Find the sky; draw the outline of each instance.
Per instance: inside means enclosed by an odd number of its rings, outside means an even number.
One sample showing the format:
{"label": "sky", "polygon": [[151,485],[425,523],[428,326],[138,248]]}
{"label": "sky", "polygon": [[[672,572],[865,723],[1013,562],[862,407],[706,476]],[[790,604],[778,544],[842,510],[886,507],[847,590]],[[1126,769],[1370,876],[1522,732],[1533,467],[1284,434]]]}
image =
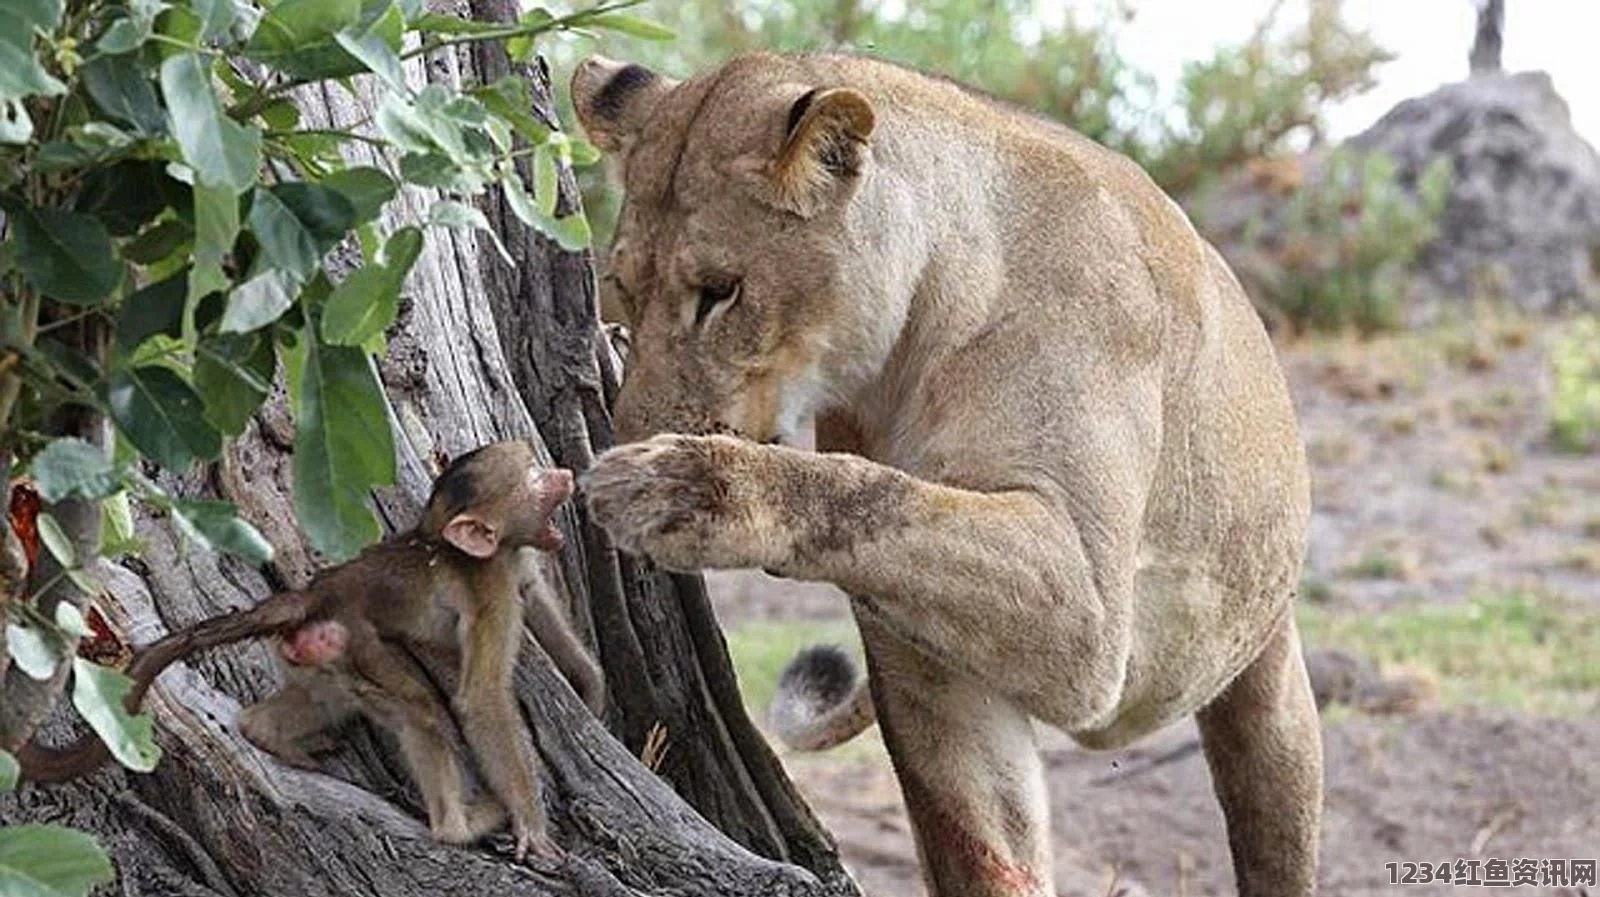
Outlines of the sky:
{"label": "sky", "polygon": [[[1333,109],[1329,116],[1329,138],[1338,139],[1363,130],[1399,101],[1465,77],[1476,15],[1474,0],[1344,0],[1346,20],[1370,31],[1380,44],[1399,57],[1378,70],[1378,87]],[[1600,33],[1600,0],[1506,0],[1503,61],[1508,72],[1537,68],[1547,71],[1571,108],[1577,129],[1592,144],[1600,146],[1600,49],[1594,44]],[[1154,74],[1165,88],[1175,82],[1184,61],[1207,56],[1215,45],[1242,41],[1272,4],[1272,0],[1127,0],[1134,9],[1134,20],[1124,26],[1119,44],[1133,65]],[[1289,0],[1282,14],[1303,22],[1306,0]],[[1049,19],[1051,11],[1063,8],[1062,0],[1040,0],[1041,18]],[[1087,3],[1072,2],[1065,4],[1081,10]]]}

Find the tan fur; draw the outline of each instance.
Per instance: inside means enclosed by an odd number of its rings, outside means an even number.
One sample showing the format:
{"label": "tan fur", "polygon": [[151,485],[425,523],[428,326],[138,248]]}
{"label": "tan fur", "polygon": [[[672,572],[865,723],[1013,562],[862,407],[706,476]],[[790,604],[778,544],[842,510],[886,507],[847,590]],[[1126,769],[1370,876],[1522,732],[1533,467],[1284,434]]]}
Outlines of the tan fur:
{"label": "tan fur", "polygon": [[[788,577],[834,582],[850,593],[867,648],[873,701],[905,792],[931,893],[938,897],[1053,894],[1043,782],[1030,719],[1058,726],[1089,747],[1113,748],[1199,710],[1226,815],[1242,894],[1282,897],[1313,892],[1321,791],[1319,730],[1289,609],[1305,545],[1309,501],[1306,465],[1285,383],[1259,319],[1219,256],[1136,165],[1070,131],[950,84],[867,58],[753,54],[681,84],[597,57],[579,66],[572,91],[584,128],[617,150],[626,193],[606,282],[633,329],[627,376],[615,409],[620,441],[585,476],[590,511],[620,546],[672,568],[762,567]],[[813,414],[829,422],[815,454],[764,444]],[[730,279],[741,284],[734,301],[709,302]]]}

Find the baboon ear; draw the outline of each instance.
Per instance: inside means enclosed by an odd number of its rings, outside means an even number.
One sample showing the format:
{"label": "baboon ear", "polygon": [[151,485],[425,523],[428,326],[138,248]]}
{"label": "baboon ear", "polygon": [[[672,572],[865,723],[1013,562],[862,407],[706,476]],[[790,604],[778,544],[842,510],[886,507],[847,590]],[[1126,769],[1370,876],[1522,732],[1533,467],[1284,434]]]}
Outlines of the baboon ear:
{"label": "baboon ear", "polygon": [[481,559],[488,559],[496,553],[500,544],[499,529],[473,514],[463,513],[455,516],[442,529],[441,536],[447,542],[470,556]]}
{"label": "baboon ear", "polygon": [[621,62],[598,55],[593,55],[578,64],[571,80],[571,97],[580,122],[589,140],[604,151],[615,152],[626,147],[648,116],[650,109],[679,83],[641,66]]}
{"label": "baboon ear", "polygon": [[848,88],[814,88],[797,98],[788,110],[786,135],[779,153],[765,168],[771,187],[771,199],[778,205],[805,217],[810,217],[853,184],[866,164],[870,138],[875,126],[875,113],[868,99],[858,91]]}

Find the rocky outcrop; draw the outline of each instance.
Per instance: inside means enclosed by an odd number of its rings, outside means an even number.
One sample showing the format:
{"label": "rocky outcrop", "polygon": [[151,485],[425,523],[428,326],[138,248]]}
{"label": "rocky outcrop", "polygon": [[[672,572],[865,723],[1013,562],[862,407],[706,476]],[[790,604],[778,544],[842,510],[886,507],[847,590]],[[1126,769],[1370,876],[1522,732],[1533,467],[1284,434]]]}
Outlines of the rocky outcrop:
{"label": "rocky outcrop", "polygon": [[1442,157],[1451,160],[1454,173],[1438,236],[1419,258],[1420,289],[1444,299],[1496,294],[1529,311],[1555,311],[1575,306],[1600,308],[1600,156],[1572,127],[1569,109],[1544,72],[1528,72],[1512,75],[1483,75],[1401,103],[1346,145],[1356,150],[1385,152],[1398,163],[1400,182],[1412,185],[1431,161]]}

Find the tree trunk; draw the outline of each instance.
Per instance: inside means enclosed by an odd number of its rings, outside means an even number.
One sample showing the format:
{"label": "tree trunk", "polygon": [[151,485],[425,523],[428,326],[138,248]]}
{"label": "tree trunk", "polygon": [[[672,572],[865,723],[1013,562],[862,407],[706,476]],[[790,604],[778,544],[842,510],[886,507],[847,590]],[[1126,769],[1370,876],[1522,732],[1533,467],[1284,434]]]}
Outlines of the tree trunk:
{"label": "tree trunk", "polygon": [[[567,852],[562,862],[513,863],[507,837],[468,850],[436,844],[428,838],[419,799],[387,736],[363,724],[350,727],[320,774],[294,770],[257,751],[237,734],[236,712],[282,685],[265,644],[235,646],[169,669],[148,701],[165,755],[154,774],[139,775],[111,766],[67,786],[27,785],[0,800],[0,823],[56,822],[95,832],[114,856],[122,895],[264,895],[647,894],[856,895],[833,846],[744,712],[725,649],[699,576],[669,576],[613,551],[575,505],[563,514],[568,546],[552,564],[553,580],[566,586],[579,628],[594,638],[609,680],[609,729],[593,719],[538,650],[524,649],[516,689],[548,769],[545,787],[555,839]],[[375,498],[391,530],[411,524],[426,494],[435,460],[501,438],[529,438],[559,464],[580,470],[612,441],[608,410],[621,364],[599,329],[589,257],[565,252],[523,227],[496,198],[484,207],[518,264],[513,270],[471,232],[433,230],[413,275],[380,372],[394,408],[400,473],[398,484]],[[183,544],[169,521],[144,513],[137,528],[149,548],[140,560],[98,566],[108,591],[98,602],[115,628],[136,644],[307,580],[317,564],[295,523],[289,491],[290,426],[281,394],[270,401],[218,465],[163,484],[178,493],[227,497],[278,546],[277,560],[261,572]],[[413,81],[493,80],[508,67],[497,47],[410,64]],[[310,88],[297,96],[308,127],[347,126],[363,118],[374,97]],[[555,125],[548,75],[541,62],[533,72],[537,113]],[[510,0],[471,0],[473,18],[509,20],[516,9]],[[398,221],[419,221],[432,197],[414,189],[396,204]],[[65,739],[74,723],[60,711],[45,736]],[[658,773],[637,760],[650,739]],[[562,175],[563,203],[578,195],[569,174]]]}
{"label": "tree trunk", "polygon": [[1499,74],[1502,70],[1502,43],[1504,12],[1504,0],[1478,0],[1478,11],[1474,42],[1469,55],[1470,75],[1475,76],[1486,74]]}

